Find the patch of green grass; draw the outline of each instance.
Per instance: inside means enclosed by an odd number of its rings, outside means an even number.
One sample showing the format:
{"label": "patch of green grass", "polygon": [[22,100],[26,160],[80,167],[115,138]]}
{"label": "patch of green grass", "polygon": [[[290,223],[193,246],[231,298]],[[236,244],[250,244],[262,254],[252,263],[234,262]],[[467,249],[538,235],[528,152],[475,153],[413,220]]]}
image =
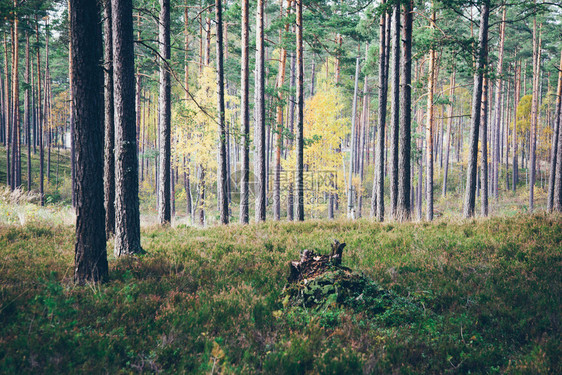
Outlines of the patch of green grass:
{"label": "patch of green grass", "polygon": [[[71,204],[71,186],[70,151],[56,148],[51,148],[50,179],[47,174],[48,162],[47,148],[45,149],[44,156],[44,181],[45,203],[48,204],[60,203]],[[31,189],[38,193],[40,181],[40,159],[39,150],[34,154],[32,148],[31,153]],[[21,151],[21,175],[22,189],[27,189],[28,180],[27,167],[27,145]],[[6,185],[6,148],[0,146],[0,184]]]}
{"label": "patch of green grass", "polygon": [[[110,279],[106,284],[81,287],[72,285],[74,228],[31,223],[22,227],[0,226],[0,373],[128,373],[132,372],[203,373],[215,372],[300,374],[305,373],[561,373],[561,344],[562,216],[538,215],[453,222],[382,224],[365,221],[309,221],[297,224],[268,222],[249,226],[234,225],[203,229],[186,227],[162,229],[155,227],[143,229],[142,243],[148,254],[138,258],[110,259]],[[351,307],[336,302],[320,308],[284,309],[281,296],[288,272],[288,263],[306,248],[326,253],[333,237],[346,242],[344,265],[364,274],[399,300],[414,301],[412,311],[385,312],[385,319],[373,319],[367,308]]]}

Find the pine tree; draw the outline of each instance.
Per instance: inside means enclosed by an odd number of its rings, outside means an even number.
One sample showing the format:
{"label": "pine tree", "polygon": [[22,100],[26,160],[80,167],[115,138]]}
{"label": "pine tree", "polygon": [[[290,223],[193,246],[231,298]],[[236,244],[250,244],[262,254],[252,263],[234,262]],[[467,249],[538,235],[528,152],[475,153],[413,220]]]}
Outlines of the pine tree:
{"label": "pine tree", "polygon": [[489,6],[488,0],[483,0],[481,8],[481,12],[478,43],[478,52],[474,77],[474,85],[472,101],[471,120],[469,151],[469,160],[467,172],[467,179],[464,204],[463,209],[463,216],[466,218],[473,217],[475,208],[475,202],[478,148],[478,143],[481,111],[482,97],[482,89],[487,46],[488,36]]}
{"label": "pine tree", "polygon": [[103,77],[100,63],[102,56],[102,44],[100,12],[97,2],[85,0],[70,0],[71,31],[73,55],[72,68],[75,105],[73,109],[75,112],[76,126],[74,139],[78,163],[76,173],[76,185],[77,191],[75,265],[74,279],[79,284],[102,281],[107,278],[108,270],[104,224],[103,163]]}
{"label": "pine tree", "polygon": [[158,220],[161,225],[165,225],[171,223],[171,178],[170,174],[171,168],[171,86],[169,69],[167,65],[170,58],[170,0],[160,0],[159,35],[159,40],[160,68],[159,103],[159,120],[158,124],[159,130],[159,182],[158,186],[159,190],[158,197]]}
{"label": "pine tree", "polygon": [[104,18],[103,22],[104,38],[104,101],[105,106],[104,111],[105,115],[104,119],[105,127],[104,168],[105,224],[106,236],[108,238],[115,233],[115,162],[114,145],[115,127],[114,120],[113,81],[113,65],[112,52],[113,48],[112,39],[112,29],[111,0],[104,0],[103,4],[104,8],[103,12]]}
{"label": "pine tree", "polygon": [[116,193],[116,223],[115,246],[114,252],[116,256],[136,254],[142,252],[140,241],[140,222],[138,186],[138,163],[135,116],[135,92],[132,0],[112,0],[113,69],[115,118],[115,153],[116,171],[115,175]]}

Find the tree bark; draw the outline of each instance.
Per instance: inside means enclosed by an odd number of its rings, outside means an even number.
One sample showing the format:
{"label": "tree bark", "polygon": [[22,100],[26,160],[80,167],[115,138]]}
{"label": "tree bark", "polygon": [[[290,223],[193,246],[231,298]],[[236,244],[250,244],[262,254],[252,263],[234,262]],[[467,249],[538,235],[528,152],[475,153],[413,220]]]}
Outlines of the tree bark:
{"label": "tree bark", "polygon": [[113,67],[114,93],[115,149],[115,155],[116,171],[115,175],[116,195],[116,213],[115,256],[130,255],[143,252],[140,242],[140,222],[138,186],[138,161],[135,117],[135,86],[133,33],[132,0],[112,0]]}
{"label": "tree bark", "polygon": [[410,195],[411,187],[410,182],[411,178],[411,114],[412,110],[411,105],[411,75],[412,61],[411,52],[412,48],[413,4],[413,0],[405,0],[403,3],[403,40],[401,66],[400,121],[399,167],[398,170],[398,196],[397,219],[401,221],[409,220],[411,216],[411,206]]}
{"label": "tree bark", "polygon": [[552,212],[554,205],[554,197],[556,178],[559,173],[556,167],[558,160],[558,144],[560,136],[560,128],[562,113],[562,50],[561,48],[560,68],[558,78],[555,113],[554,132],[551,151],[551,163],[549,181],[549,188],[547,202],[547,211]]}
{"label": "tree bark", "polygon": [[256,60],[255,95],[256,100],[255,105],[256,157],[255,161],[256,189],[255,216],[256,222],[265,221],[266,217],[266,157],[265,98],[265,59],[264,36],[264,0],[258,0],[258,6],[256,22],[256,45],[257,43]]}
{"label": "tree bark", "polygon": [[[285,81],[285,72],[287,53],[286,48],[281,48],[280,52],[279,69],[277,82],[278,96],[278,101],[276,117],[277,128],[276,135],[275,175],[274,178],[273,205],[273,212],[274,220],[280,220],[281,214],[281,153],[283,145],[283,93],[282,88]],[[281,32],[280,30],[280,44],[283,45],[283,39],[289,30],[289,25],[287,22]],[[287,3],[286,16],[290,12],[292,1],[288,0]],[[282,7],[283,0],[281,3],[281,17],[284,17]],[[314,91],[312,87],[310,91]],[[313,88],[313,82],[311,84]]]}
{"label": "tree bark", "polygon": [[447,142],[445,158],[445,162],[443,179],[442,192],[442,198],[446,197],[447,189],[447,185],[449,166],[451,139],[453,124],[453,119],[454,109],[453,102],[454,104],[455,82],[455,72],[453,72],[451,76],[450,84],[449,97],[450,104],[449,104],[447,132]]}
{"label": "tree bark", "polygon": [[[188,50],[189,52],[189,15],[188,11],[187,0],[186,1],[186,6],[184,10],[185,36],[185,49],[184,78],[185,94],[184,99],[185,103],[188,103],[190,99],[189,92],[189,65],[188,61],[189,57]],[[190,166],[191,156],[189,152],[187,158],[187,161],[185,156],[183,160],[184,174],[184,186],[186,194],[186,211],[187,215],[192,217],[192,206],[191,183],[191,171]]]}
{"label": "tree bark", "polygon": [[26,36],[25,59],[26,63],[25,70],[25,76],[26,88],[24,96],[24,124],[26,131],[27,153],[27,190],[31,192],[31,121],[32,123],[31,114],[31,93],[32,87],[30,79],[30,43],[29,32],[26,32]]}
{"label": "tree bark", "polygon": [[529,210],[531,213],[534,209],[534,189],[536,173],[536,143],[537,121],[539,106],[539,82],[540,66],[541,52],[540,31],[537,31],[536,16],[533,21],[533,67],[531,115],[530,138],[530,146],[529,151],[530,157],[529,180]]}
{"label": "tree bark", "polygon": [[249,0],[241,0],[242,11],[241,50],[242,50],[241,63],[241,114],[242,150],[242,166],[240,188],[241,193],[240,200],[240,222],[245,224],[249,223],[249,179],[250,175],[249,164],[250,128],[249,111]]}
{"label": "tree bark", "polygon": [[389,175],[390,181],[390,215],[392,219],[397,219],[398,190],[398,171],[399,163],[398,159],[399,151],[399,124],[400,120],[399,115],[400,87],[400,77],[399,77],[400,63],[400,0],[396,0],[393,11],[392,40],[392,64],[391,68],[392,84],[391,109],[390,148],[390,171]]}
{"label": "tree bark", "polygon": [[500,139],[501,115],[502,108],[501,104],[502,100],[502,75],[504,51],[505,31],[506,8],[504,5],[502,15],[502,22],[500,25],[500,35],[499,52],[498,63],[496,73],[498,77],[496,87],[495,104],[494,102],[495,115],[493,129],[495,132],[494,156],[493,160],[494,164],[493,169],[493,184],[492,188],[494,197],[497,201],[499,197],[499,179],[500,157],[500,150],[501,146]]}
{"label": "tree bark", "polygon": [[517,108],[520,98],[520,90],[521,84],[520,80],[521,72],[521,67],[520,63],[516,66],[515,77],[515,93],[513,114],[514,118],[513,127],[513,160],[512,165],[513,165],[512,188],[515,193],[517,188],[518,178],[518,145],[517,122]]}
{"label": "tree bark", "polygon": [[347,201],[347,218],[355,219],[353,192],[354,188],[353,183],[353,178],[356,168],[356,135],[357,131],[356,127],[357,109],[358,83],[360,68],[360,58],[358,55],[356,59],[356,64],[354,84],[354,92],[351,117],[351,132],[350,136],[351,142],[350,149],[349,172],[348,178]]}
{"label": "tree bark", "polygon": [[115,131],[114,118],[113,83],[113,67],[112,50],[113,50],[112,33],[111,0],[104,0],[104,8],[103,12],[104,16],[103,26],[104,34],[104,86],[105,140],[104,172],[105,218],[105,225],[106,237],[108,238],[115,234],[115,165],[114,142],[114,135]]}
{"label": "tree bark", "polygon": [[[12,51],[13,55],[12,62],[12,72],[13,76],[12,81],[12,116],[12,167],[10,183],[12,190],[16,189],[18,186],[18,169],[19,167],[18,158],[20,154],[19,147],[19,132],[20,128],[19,123],[19,111],[20,107],[19,102],[19,22],[17,14],[14,12],[12,43]],[[14,0],[13,4],[17,12],[17,0]]]}
{"label": "tree bark", "polygon": [[[426,177],[426,219],[429,221],[433,220],[433,181],[434,157],[433,153],[434,149],[433,141],[434,125],[434,88],[436,72],[435,59],[435,51],[432,47],[429,52],[428,90],[427,109],[426,143],[426,150],[427,154],[426,159],[427,166]],[[431,25],[432,29],[435,30],[435,21],[436,17],[435,10],[432,11]]]}
{"label": "tree bark", "polygon": [[167,64],[170,58],[170,0],[160,0],[159,33],[159,53],[162,60],[160,62],[159,111],[159,184],[158,220],[160,225],[168,225],[171,221],[171,179],[170,175],[171,161],[171,90],[170,73]]}
{"label": "tree bark", "polygon": [[103,75],[100,63],[102,56],[102,39],[99,3],[86,0],[70,0],[70,17],[73,59],[72,64],[74,109],[76,122],[75,141],[77,157],[76,183],[77,193],[75,260],[74,281],[80,284],[88,282],[100,282],[107,278],[108,272],[106,241],[104,229],[103,159]]}
{"label": "tree bark", "polygon": [[36,40],[37,48],[36,52],[37,64],[37,107],[38,137],[39,141],[38,144],[40,156],[40,174],[39,178],[40,198],[40,205],[43,206],[44,204],[44,157],[43,138],[44,134],[43,129],[43,112],[41,106],[41,97],[42,93],[41,86],[41,72],[39,40],[39,25],[38,16],[36,16]]}
{"label": "tree bark", "polygon": [[482,97],[481,120],[481,150],[482,154],[481,163],[482,168],[481,175],[481,216],[487,217],[489,212],[488,201],[488,182],[488,130],[488,78],[484,76]]}
{"label": "tree bark", "polygon": [[[387,104],[387,84],[388,80],[387,73],[387,58],[388,44],[386,43],[387,37],[387,27],[386,23],[387,19],[385,12],[380,17],[380,21],[379,28],[380,32],[379,53],[379,81],[378,94],[379,98],[378,119],[379,128],[377,134],[377,140],[375,158],[375,171],[373,185],[373,189],[371,205],[371,217],[376,216],[377,220],[382,222],[384,219],[384,153],[385,147],[384,143],[385,139],[386,110]],[[381,5],[386,3],[382,0]]]}
{"label": "tree bark", "polygon": [[481,18],[479,30],[478,49],[478,53],[474,78],[474,85],[472,101],[470,141],[469,146],[469,159],[467,173],[467,179],[464,204],[463,209],[463,216],[466,218],[473,217],[475,208],[475,198],[477,178],[477,172],[478,144],[480,123],[482,99],[482,89],[487,47],[489,8],[488,0],[486,0],[482,3],[481,12]]}
{"label": "tree bark", "polygon": [[199,208],[199,223],[202,228],[205,224],[205,193],[206,189],[205,182],[205,170],[202,165],[201,167],[201,171],[200,175],[198,203],[197,205]]}
{"label": "tree bark", "polygon": [[216,30],[217,73],[218,115],[219,125],[219,174],[218,178],[219,188],[220,223],[224,224],[228,224],[229,220],[229,203],[227,193],[227,162],[226,143],[227,139],[225,112],[224,83],[223,44],[222,0],[215,0]]}
{"label": "tree bark", "polygon": [[303,0],[296,0],[296,42],[297,64],[296,90],[297,110],[296,153],[297,157],[296,164],[296,178],[297,200],[296,220],[300,221],[304,221],[304,184],[303,177],[304,167],[303,163],[304,157],[304,136],[303,132],[304,118],[304,70],[303,47],[303,29],[302,16]]}

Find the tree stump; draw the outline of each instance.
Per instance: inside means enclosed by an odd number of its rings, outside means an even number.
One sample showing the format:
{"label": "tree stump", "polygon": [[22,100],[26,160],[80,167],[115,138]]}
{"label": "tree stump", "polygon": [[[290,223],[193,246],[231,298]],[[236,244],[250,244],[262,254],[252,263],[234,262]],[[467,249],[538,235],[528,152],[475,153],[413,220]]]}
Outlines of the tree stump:
{"label": "tree stump", "polygon": [[316,254],[314,251],[306,249],[301,253],[301,257],[299,261],[290,261],[289,266],[290,270],[288,280],[289,283],[295,283],[306,279],[310,280],[322,274],[335,267],[341,268],[350,271],[347,267],[341,267],[343,250],[346,245],[345,243],[340,243],[338,240],[334,239],[332,243],[332,249],[329,255]]}

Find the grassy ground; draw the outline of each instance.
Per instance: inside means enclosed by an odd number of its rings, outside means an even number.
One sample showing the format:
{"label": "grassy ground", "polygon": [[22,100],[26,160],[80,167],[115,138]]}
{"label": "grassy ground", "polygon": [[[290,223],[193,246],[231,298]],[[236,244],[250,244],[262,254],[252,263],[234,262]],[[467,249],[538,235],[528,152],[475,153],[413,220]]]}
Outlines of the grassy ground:
{"label": "grassy ground", "polygon": [[[39,224],[0,226],[0,373],[128,373],[132,372],[205,373],[271,373],[290,374],[313,373],[562,373],[561,346],[562,216],[537,215],[456,222],[442,220],[435,223],[379,224],[363,221],[312,221],[299,224],[268,222],[260,225],[219,227],[202,230],[183,226],[170,229],[144,228],[142,244],[149,254],[140,258],[110,259],[110,280],[102,286],[75,287],[72,283],[74,227]],[[297,307],[285,308],[279,299],[288,273],[287,262],[305,248],[326,252],[333,237],[346,242],[344,265],[363,272],[385,288],[413,302],[410,314],[396,314],[393,319],[378,319],[358,311],[332,305],[319,310]]]}
{"label": "grassy ground", "polygon": [[[47,151],[45,150],[44,157],[45,181],[44,179],[45,201],[47,204],[64,202],[69,205],[71,201],[70,160],[70,151],[54,148],[51,151],[50,178],[47,178]],[[35,192],[39,192],[39,187],[40,179],[39,175],[40,169],[40,160],[39,151],[34,155],[32,149],[31,160],[31,187]],[[0,186],[6,185],[6,148],[0,146]],[[21,177],[23,190],[27,188],[27,148],[21,152],[22,179]]]}

